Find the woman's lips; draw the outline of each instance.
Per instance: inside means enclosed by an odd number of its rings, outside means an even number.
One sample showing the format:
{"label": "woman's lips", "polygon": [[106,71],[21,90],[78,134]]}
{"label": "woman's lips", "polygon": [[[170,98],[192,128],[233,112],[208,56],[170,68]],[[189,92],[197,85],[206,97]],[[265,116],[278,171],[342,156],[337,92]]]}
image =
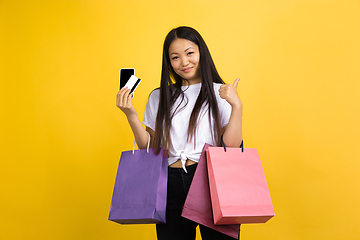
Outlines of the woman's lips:
{"label": "woman's lips", "polygon": [[186,73],[190,71],[192,68],[192,67],[188,68],[185,69],[181,71],[184,71]]}

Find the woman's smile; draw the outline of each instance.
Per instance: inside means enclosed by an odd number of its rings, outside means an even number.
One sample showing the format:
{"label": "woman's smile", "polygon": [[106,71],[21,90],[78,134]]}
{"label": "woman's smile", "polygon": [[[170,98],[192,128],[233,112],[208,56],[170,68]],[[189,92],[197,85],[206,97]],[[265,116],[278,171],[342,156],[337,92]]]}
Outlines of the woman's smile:
{"label": "woman's smile", "polygon": [[183,70],[185,73],[186,73],[191,71],[193,67],[190,67]]}

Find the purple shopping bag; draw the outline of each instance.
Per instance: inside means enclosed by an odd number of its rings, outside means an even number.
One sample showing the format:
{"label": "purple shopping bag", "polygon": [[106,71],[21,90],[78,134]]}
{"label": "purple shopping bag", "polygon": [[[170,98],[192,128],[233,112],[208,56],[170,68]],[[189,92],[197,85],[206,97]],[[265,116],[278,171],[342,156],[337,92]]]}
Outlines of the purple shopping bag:
{"label": "purple shopping bag", "polygon": [[212,208],[209,185],[206,156],[206,149],[212,145],[205,144],[202,151],[197,168],[190,187],[182,212],[182,216],[203,225],[215,230],[223,233],[237,239],[239,238],[240,224],[222,225],[214,225],[213,215]]}
{"label": "purple shopping bag", "polygon": [[122,152],[117,173],[110,210],[109,220],[122,224],[142,224],[165,223],[167,188],[167,182],[168,164],[167,157],[163,157],[162,149],[158,155],[154,155],[154,149],[141,149],[143,150],[129,151]]}

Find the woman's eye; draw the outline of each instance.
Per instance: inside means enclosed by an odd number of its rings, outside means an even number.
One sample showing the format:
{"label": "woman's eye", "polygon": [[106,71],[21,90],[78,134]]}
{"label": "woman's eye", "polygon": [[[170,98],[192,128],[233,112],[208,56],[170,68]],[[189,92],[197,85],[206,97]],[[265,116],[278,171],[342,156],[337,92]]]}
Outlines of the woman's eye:
{"label": "woman's eye", "polygon": [[195,52],[188,52],[188,55],[190,55],[194,53]]}
{"label": "woman's eye", "polygon": [[178,57],[176,56],[171,59],[174,60],[178,59]]}

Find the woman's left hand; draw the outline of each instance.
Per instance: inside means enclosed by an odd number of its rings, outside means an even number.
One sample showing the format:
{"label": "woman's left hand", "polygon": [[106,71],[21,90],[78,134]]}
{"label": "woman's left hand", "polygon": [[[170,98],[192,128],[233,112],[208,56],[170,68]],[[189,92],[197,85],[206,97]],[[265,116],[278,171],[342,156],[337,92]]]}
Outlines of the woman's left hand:
{"label": "woman's left hand", "polygon": [[233,84],[222,84],[224,85],[220,86],[219,93],[221,98],[226,100],[233,108],[242,108],[242,103],[237,91],[238,81],[239,83],[240,78],[239,78],[235,80]]}

